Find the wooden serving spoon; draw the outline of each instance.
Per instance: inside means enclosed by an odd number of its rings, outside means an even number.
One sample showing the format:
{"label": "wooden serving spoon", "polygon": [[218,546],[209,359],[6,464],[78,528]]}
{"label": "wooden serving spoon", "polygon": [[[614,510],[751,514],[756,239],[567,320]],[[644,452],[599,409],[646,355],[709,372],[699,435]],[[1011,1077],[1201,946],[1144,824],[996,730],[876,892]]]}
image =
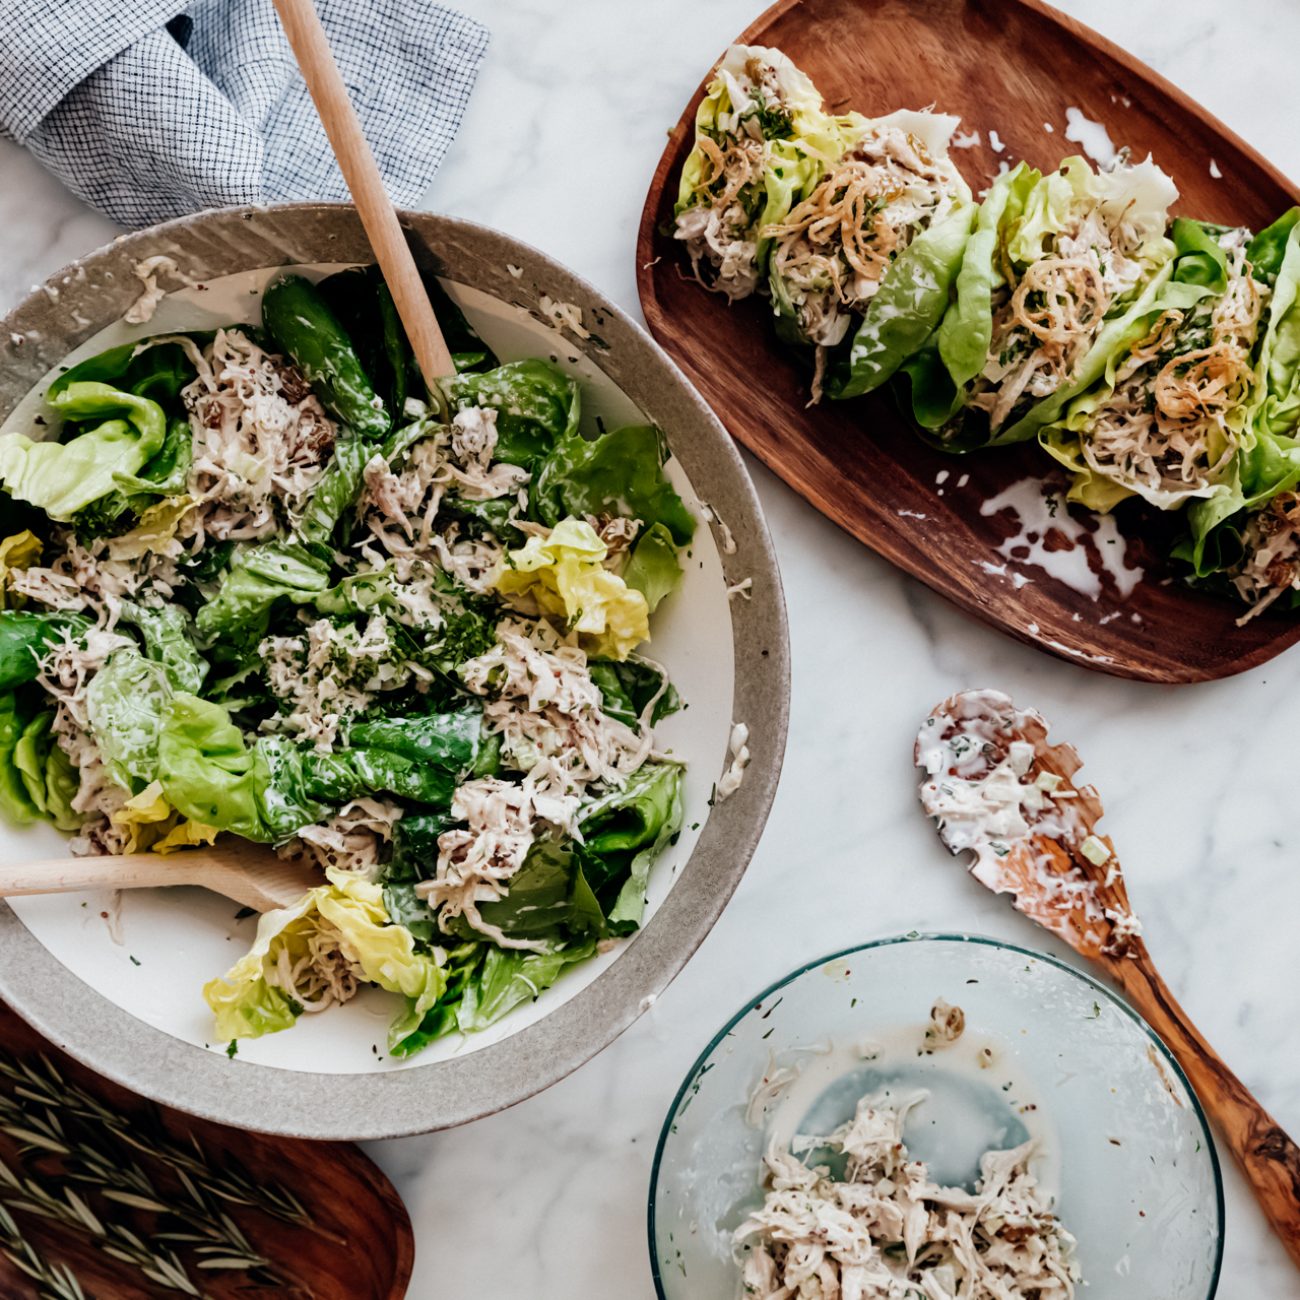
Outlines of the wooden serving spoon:
{"label": "wooden serving spoon", "polygon": [[1175,1056],[1247,1178],[1265,1214],[1294,1262],[1300,1266],[1300,1150],[1200,1035],[1159,975],[1131,910],[1120,866],[1110,839],[1095,832],[1104,809],[1095,788],[1073,782],[1082,761],[1072,746],[1048,743],[1048,724],[1035,710],[1018,710],[1007,695],[988,690],[960,692],[935,707],[918,736],[914,758],[927,774],[920,791],[923,807],[937,822],[940,837],[953,853],[972,853],[971,874],[996,893],[1010,893],[1016,908],[1069,944],[1076,951],[1103,966]]}
{"label": "wooden serving spoon", "polygon": [[184,849],[172,854],[141,853],[53,859],[28,863],[0,872],[0,897],[70,892],[94,889],[123,889],[185,885],[202,887],[231,899],[260,913],[294,904],[310,889],[322,883],[321,874],[305,864],[284,861],[264,846],[232,838],[213,845]]}
{"label": "wooden serving spoon", "polygon": [[395,210],[384,187],[382,177],[353,106],[312,0],[273,0],[282,25],[352,197],[429,391],[436,394],[438,381],[455,373],[453,362]]}

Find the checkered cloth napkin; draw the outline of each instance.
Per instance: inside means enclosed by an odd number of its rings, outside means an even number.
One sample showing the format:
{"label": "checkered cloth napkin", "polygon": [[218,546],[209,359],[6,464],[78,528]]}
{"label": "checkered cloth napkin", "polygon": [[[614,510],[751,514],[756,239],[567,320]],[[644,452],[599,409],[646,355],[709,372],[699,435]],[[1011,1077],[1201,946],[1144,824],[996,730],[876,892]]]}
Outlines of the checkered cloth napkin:
{"label": "checkered cloth napkin", "polygon": [[[207,207],[295,199],[341,200],[348,195],[270,0],[67,0],[0,0],[0,131],[26,147],[76,194],[125,226],[142,226]],[[318,0],[319,12],[393,200],[406,206],[419,201],[457,130],[488,42],[487,29],[461,15],[423,0]]]}

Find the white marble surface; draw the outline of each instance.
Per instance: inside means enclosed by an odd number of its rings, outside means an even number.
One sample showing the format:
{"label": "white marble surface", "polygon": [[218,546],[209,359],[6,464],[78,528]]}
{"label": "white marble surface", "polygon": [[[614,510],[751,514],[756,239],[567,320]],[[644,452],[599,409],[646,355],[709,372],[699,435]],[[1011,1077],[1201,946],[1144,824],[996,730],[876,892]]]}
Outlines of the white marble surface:
{"label": "white marble surface", "polygon": [[[977,930],[1035,946],[1042,936],[962,874],[918,812],[908,750],[919,718],[944,694],[967,685],[994,685],[1043,710],[1080,749],[1101,792],[1150,943],[1179,999],[1282,1124],[1300,1134],[1299,872],[1291,833],[1296,779],[1290,756],[1299,705],[1300,651],[1233,681],[1175,690],[1124,683],[1042,657],[971,621],[840,533],[763,469],[753,466],[786,579],[794,667],[790,745],[781,789],[763,842],[733,902],[695,959],[653,1009],[599,1058],[542,1096],[460,1131],[371,1147],[407,1200],[420,1245],[411,1296],[424,1300],[483,1295],[550,1300],[652,1297],[644,1223],[650,1161],[662,1117],[685,1071],[714,1030],[747,996],[799,963],[836,948],[909,928]],[[495,32],[487,64],[461,134],[428,198],[428,206],[499,226],[548,250],[635,310],[633,240],[646,186],[668,128],[711,59],[758,11],[754,0],[657,0],[637,6],[598,0],[460,0]],[[1075,0],[1066,7],[1182,85],[1292,175],[1300,175],[1300,138],[1294,128],[1294,51],[1300,43],[1300,8],[1274,0],[1185,0],[1177,6],[1121,0]],[[0,299],[11,302],[29,283],[115,234],[10,145],[2,145]],[[1300,1284],[1230,1166],[1224,1300],[1295,1297]]]}

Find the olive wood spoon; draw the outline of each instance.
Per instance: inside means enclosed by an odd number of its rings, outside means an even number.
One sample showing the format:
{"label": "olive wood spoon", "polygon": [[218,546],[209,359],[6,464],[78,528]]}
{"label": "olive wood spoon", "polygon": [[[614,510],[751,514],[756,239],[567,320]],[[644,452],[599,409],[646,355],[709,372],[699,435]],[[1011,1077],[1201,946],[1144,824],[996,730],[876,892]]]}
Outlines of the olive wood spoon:
{"label": "olive wood spoon", "polygon": [[367,142],[312,0],[273,0],[284,30],[396,307],[429,392],[436,394],[438,381],[455,373],[453,361],[373,154]]}
{"label": "olive wood spoon", "polygon": [[[940,838],[953,853],[972,853],[971,873],[994,892],[1011,894],[1016,908],[1063,940],[1077,952],[1103,966],[1174,1055],[1231,1150],[1265,1214],[1294,1262],[1300,1267],[1300,1150],[1202,1037],[1160,977],[1135,921],[1113,843],[1095,829],[1104,809],[1094,787],[1073,782],[1082,762],[1073,746],[1048,743],[1048,723],[1034,710],[1018,710],[1008,696],[994,691],[966,691],[948,698],[931,713],[918,736],[915,759],[927,774],[921,788],[922,805],[937,821]],[[973,808],[1000,807],[1000,826],[980,825]]]}
{"label": "olive wood spoon", "polygon": [[0,897],[72,892],[94,889],[123,889],[177,886],[198,886],[224,896],[260,913],[295,904],[311,888],[321,883],[320,873],[304,864],[282,860],[265,846],[231,838],[212,845],[183,849],[171,854],[143,853],[51,859],[0,869]]}

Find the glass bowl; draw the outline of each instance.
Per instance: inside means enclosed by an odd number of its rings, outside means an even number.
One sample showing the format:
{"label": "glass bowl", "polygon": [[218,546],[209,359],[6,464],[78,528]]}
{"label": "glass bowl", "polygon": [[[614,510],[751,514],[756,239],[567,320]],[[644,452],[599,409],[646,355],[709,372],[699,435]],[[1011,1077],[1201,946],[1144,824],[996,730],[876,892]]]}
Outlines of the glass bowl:
{"label": "glass bowl", "polygon": [[[732,1254],[731,1235],[747,1213],[761,1203],[760,1164],[768,1134],[824,1133],[851,1117],[858,1097],[882,1087],[901,1093],[925,1089],[929,1099],[910,1113],[904,1136],[914,1157],[928,1161],[936,1181],[973,1186],[980,1153],[1038,1137],[1041,1147],[1033,1166],[1065,1227],[1075,1234],[1085,1293],[1111,1300],[1210,1300],[1217,1287],[1223,1245],[1223,1198],[1218,1160],[1202,1109],[1179,1067],[1146,1023],[1104,986],[1052,957],[978,936],[913,934],[864,945],[801,967],[751,1001],[721,1029],[686,1077],[663,1126],[652,1171],[648,1219],[653,1276],[662,1300],[736,1300],[741,1276]],[[965,1033],[941,1050],[928,1051],[924,1033],[939,999],[965,1011]]]}

